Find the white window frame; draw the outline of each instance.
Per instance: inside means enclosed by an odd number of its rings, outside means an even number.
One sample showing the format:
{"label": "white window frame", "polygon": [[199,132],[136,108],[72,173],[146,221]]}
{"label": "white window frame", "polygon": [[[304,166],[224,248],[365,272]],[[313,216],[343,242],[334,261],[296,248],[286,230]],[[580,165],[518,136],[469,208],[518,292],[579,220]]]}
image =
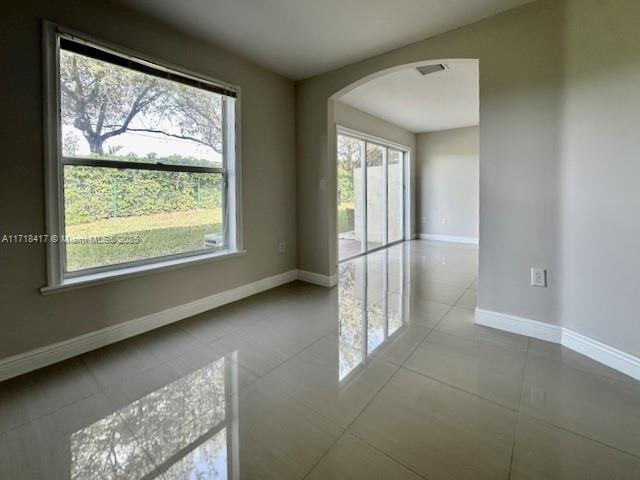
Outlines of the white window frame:
{"label": "white window frame", "polygon": [[[219,260],[243,254],[241,191],[240,130],[240,87],[226,83],[106,42],[45,20],[43,28],[44,92],[43,102],[47,255],[47,285],[41,288],[42,294],[140,275],[163,269],[175,268],[195,263]],[[64,217],[63,166],[71,164],[127,168],[127,162],[87,159],[63,158],[61,136],[59,66],[60,38],[68,38],[157,69],[219,88],[235,94],[234,109],[226,109],[227,99],[223,103],[223,120],[228,126],[233,122],[234,128],[222,128],[225,135],[222,154],[223,164],[222,168],[195,167],[195,170],[205,173],[218,173],[223,175],[223,208],[226,212],[224,250],[201,250],[170,255],[65,273],[65,245],[61,240],[65,233]],[[163,171],[194,171],[194,167],[188,167],[136,163],[134,167]]]}

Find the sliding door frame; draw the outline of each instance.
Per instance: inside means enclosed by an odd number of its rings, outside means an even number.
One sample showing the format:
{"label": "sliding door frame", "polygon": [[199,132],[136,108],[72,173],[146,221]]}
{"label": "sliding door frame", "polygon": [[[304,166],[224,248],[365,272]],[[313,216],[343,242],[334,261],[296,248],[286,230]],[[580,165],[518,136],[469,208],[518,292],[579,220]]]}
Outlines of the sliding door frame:
{"label": "sliding door frame", "polygon": [[[335,168],[337,168],[337,154],[338,136],[343,135],[363,142],[361,157],[363,200],[362,217],[364,222],[361,243],[361,251],[357,254],[344,258],[340,258],[338,218],[337,209],[339,205],[336,202],[336,233],[334,241],[336,242],[336,255],[338,264],[400,243],[407,239],[407,222],[411,220],[407,219],[407,197],[409,177],[410,147],[346,127],[336,124],[335,153]],[[368,143],[384,147],[383,161],[384,181],[384,215],[385,223],[382,235],[382,245],[373,249],[368,249],[368,218],[367,205],[368,185],[367,162],[367,149]],[[402,153],[402,183],[403,187],[402,198],[402,239],[389,243],[388,239],[389,227],[389,177],[388,166],[389,148]]]}

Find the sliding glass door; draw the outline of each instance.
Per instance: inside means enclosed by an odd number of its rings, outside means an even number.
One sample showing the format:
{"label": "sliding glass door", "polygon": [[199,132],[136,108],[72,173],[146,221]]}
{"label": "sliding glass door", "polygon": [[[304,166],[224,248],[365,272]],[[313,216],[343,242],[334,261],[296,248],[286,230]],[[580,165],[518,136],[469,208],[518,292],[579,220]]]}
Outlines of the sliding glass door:
{"label": "sliding glass door", "polygon": [[389,148],[387,156],[388,173],[387,190],[387,214],[388,218],[387,227],[388,242],[393,243],[402,240],[404,236],[404,152],[395,149]]}
{"label": "sliding glass door", "polygon": [[385,162],[386,150],[383,146],[367,142],[366,155],[366,219],[367,245],[367,251],[380,247],[386,244],[386,204],[385,199],[386,195]]}
{"label": "sliding glass door", "polygon": [[337,145],[337,208],[339,255],[340,259],[351,257],[361,253],[365,250],[363,245],[365,222],[363,215],[365,211],[364,182],[363,168],[365,155],[365,141],[344,135],[339,135]]}
{"label": "sliding glass door", "polygon": [[404,239],[404,177],[406,152],[383,141],[373,140],[355,133],[340,132],[337,138],[337,185],[338,256],[341,261]]}

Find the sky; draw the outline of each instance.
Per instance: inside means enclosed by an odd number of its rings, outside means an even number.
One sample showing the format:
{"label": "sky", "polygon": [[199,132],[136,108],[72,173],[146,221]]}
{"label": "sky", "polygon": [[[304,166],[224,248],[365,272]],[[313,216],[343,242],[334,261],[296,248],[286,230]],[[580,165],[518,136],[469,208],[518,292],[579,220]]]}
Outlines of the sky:
{"label": "sky", "polygon": [[[190,156],[211,161],[215,163],[222,163],[222,156],[211,148],[192,141],[168,137],[164,135],[144,132],[127,132],[109,139],[105,143],[105,152],[109,147],[122,146],[117,154],[123,155],[133,153],[139,156],[145,156],[149,153],[156,153],[159,158],[172,155]],[[90,156],[89,144],[84,138],[81,131],[69,125],[63,125],[62,129],[63,139],[69,134],[73,135],[77,140],[78,148],[76,152],[76,156]],[[153,128],[163,128],[157,125]],[[140,126],[131,125],[136,128]]]}

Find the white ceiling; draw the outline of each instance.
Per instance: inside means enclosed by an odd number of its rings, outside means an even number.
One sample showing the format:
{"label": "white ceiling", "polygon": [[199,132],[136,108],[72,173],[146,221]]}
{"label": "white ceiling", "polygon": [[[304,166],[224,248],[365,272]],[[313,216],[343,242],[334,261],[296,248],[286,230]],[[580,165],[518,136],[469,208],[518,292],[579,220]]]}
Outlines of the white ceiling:
{"label": "white ceiling", "polygon": [[388,121],[416,133],[465,127],[479,124],[479,81],[478,60],[444,60],[447,70],[423,76],[413,66],[378,77],[359,86],[342,96],[338,100],[360,110]]}
{"label": "white ceiling", "polygon": [[524,4],[533,0],[179,0],[118,0],[133,8],[196,36],[212,41],[292,79],[302,79],[462,26]]}

